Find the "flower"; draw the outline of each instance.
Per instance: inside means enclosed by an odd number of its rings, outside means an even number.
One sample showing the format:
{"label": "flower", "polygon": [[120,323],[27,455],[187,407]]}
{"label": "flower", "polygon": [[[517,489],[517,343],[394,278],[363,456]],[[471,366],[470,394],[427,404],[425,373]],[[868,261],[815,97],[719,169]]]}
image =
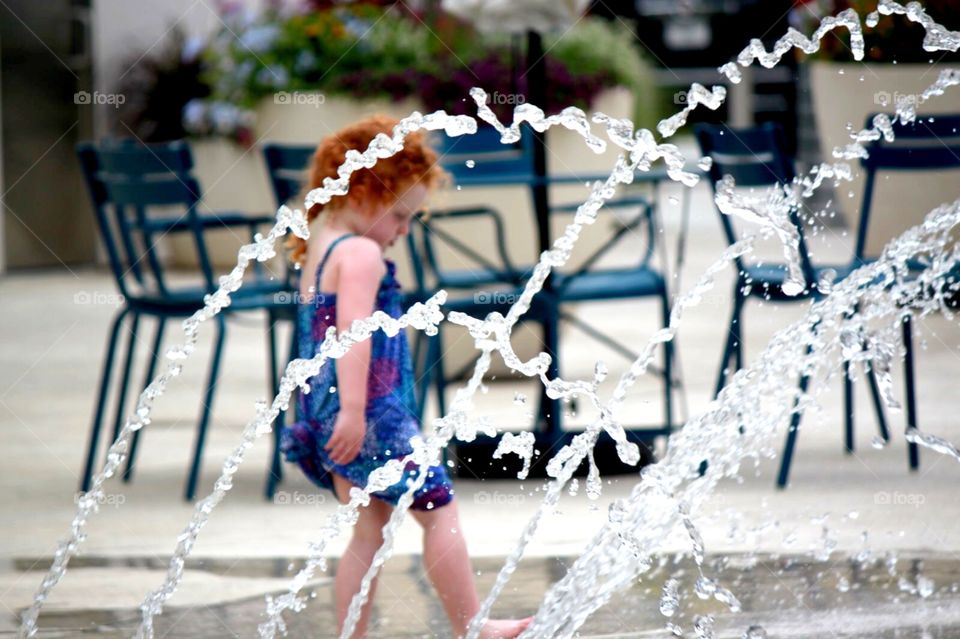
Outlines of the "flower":
{"label": "flower", "polygon": [[196,99],[192,99],[183,107],[182,120],[184,128],[189,132],[196,135],[206,134],[209,130],[207,115],[207,105],[204,100]]}
{"label": "flower", "polygon": [[243,33],[240,37],[240,44],[254,53],[265,53],[271,49],[279,36],[279,28],[275,25],[268,24],[264,25],[257,25]]}

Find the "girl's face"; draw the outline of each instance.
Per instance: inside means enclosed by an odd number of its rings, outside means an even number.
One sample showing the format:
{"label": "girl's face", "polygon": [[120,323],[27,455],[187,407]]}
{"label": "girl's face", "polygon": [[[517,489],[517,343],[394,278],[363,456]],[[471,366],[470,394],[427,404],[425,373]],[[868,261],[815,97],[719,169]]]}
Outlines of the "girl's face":
{"label": "girl's face", "polygon": [[415,184],[402,193],[396,202],[391,205],[375,207],[371,210],[365,210],[366,227],[363,234],[376,241],[385,249],[391,246],[400,238],[408,234],[411,221],[418,211],[420,211],[427,194],[427,188],[421,184]]}

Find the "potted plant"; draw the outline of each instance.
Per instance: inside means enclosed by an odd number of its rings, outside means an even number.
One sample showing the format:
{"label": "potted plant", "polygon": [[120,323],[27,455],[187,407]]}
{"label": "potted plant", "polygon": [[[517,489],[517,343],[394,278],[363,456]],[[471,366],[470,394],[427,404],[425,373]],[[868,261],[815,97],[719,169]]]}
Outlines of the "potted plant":
{"label": "potted plant", "polygon": [[[911,101],[938,78],[940,70],[960,61],[960,54],[947,52],[930,53],[922,49],[924,28],[903,16],[882,16],[875,27],[864,26],[864,60],[854,61],[850,45],[849,32],[843,29],[834,30],[824,38],[818,51],[802,61],[808,76],[820,148],[824,161],[834,161],[832,149],[850,143],[850,132],[862,129],[868,114],[881,112],[894,113],[897,101]],[[878,183],[868,237],[867,254],[877,254],[890,239],[918,221],[936,205],[956,198],[960,193],[950,185],[958,183],[944,175],[885,175]],[[877,8],[878,0],[808,0],[795,6],[793,16],[794,26],[807,35],[811,35],[822,18],[852,7],[863,19]],[[840,184],[834,204],[852,230],[857,228],[864,182],[853,160],[854,182]],[[960,28],[960,4],[950,0],[927,0],[922,6],[933,19],[951,29]],[[925,103],[919,110],[920,114],[960,113],[960,92],[949,91],[945,95]]]}
{"label": "potted plant", "polygon": [[[321,107],[338,98],[394,103],[405,100],[429,110],[442,108],[452,113],[475,111],[465,99],[471,85],[514,98],[490,105],[504,119],[525,93],[525,75],[514,73],[518,58],[509,36],[480,34],[471,25],[439,10],[419,13],[401,2],[386,7],[368,3],[339,4],[318,8],[315,3],[294,9],[270,6],[254,18],[237,10],[221,16],[224,27],[211,37],[203,53],[211,96],[188,103],[184,111],[185,127],[196,135],[228,135],[247,145],[275,124],[272,107],[296,106]],[[649,80],[638,51],[624,30],[599,18],[586,17],[566,34],[551,37],[546,53],[550,102],[543,106],[550,112],[571,104],[587,109],[604,89],[623,87],[635,96],[641,94]]]}

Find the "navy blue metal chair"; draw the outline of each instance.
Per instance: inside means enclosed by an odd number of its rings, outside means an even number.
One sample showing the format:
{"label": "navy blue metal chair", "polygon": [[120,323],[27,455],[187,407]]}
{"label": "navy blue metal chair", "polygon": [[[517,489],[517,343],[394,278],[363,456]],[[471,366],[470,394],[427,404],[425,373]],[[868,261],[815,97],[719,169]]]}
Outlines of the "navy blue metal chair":
{"label": "navy blue metal chair", "polygon": [[[641,355],[619,341],[591,326],[563,308],[564,303],[652,298],[659,302],[662,327],[668,327],[671,307],[666,279],[652,264],[657,244],[657,226],[654,205],[640,196],[623,196],[605,205],[605,209],[625,209],[632,212],[632,217],[617,220],[616,229],[608,240],[570,271],[561,271],[556,275],[554,290],[560,304],[560,318],[564,321],[617,352],[631,363]],[[669,436],[673,423],[673,387],[680,382],[674,379],[673,368],[675,345],[671,339],[665,342],[662,369],[652,366],[648,369],[662,378],[664,397],[664,424],[662,428],[643,429],[648,436]],[[596,264],[617,245],[632,236],[640,236],[645,245],[635,266],[596,268]],[[574,212],[578,204],[551,208],[553,214]]]}
{"label": "navy blue metal chair", "polygon": [[[910,123],[895,122],[893,126],[894,140],[890,143],[882,137],[866,145],[868,156],[860,161],[865,177],[864,190],[853,260],[854,267],[870,262],[873,257],[865,255],[872,207],[878,174],[882,172],[918,172],[934,170],[960,169],[960,114],[945,114],[933,116],[923,116]],[[905,360],[906,427],[918,428],[912,342],[912,321],[910,315],[904,315],[902,326]],[[919,450],[916,443],[908,443],[908,457],[911,470],[919,469]],[[867,117],[865,126],[870,127],[876,114],[872,114]],[[923,270],[922,264],[910,264],[911,269]]]}
{"label": "navy blue metal chair", "polygon": [[[702,154],[712,159],[709,175],[713,188],[726,175],[732,175],[738,187],[765,187],[790,183],[795,176],[792,161],[784,154],[785,144],[782,130],[778,125],[767,123],[757,127],[736,130],[725,125],[696,125],[695,132]],[[814,266],[811,261],[798,211],[792,210],[789,216],[799,235],[799,256],[807,288],[798,295],[788,295],[782,290],[788,276],[786,264],[751,263],[741,257],[735,259],[737,274],[733,295],[733,309],[715,392],[719,394],[728,377],[743,366],[742,331],[742,314],[746,300],[753,297],[769,302],[782,303],[806,301],[823,296],[817,285],[827,268],[834,271],[837,283],[854,270],[855,264],[840,266]],[[793,411],[777,482],[782,489],[787,484],[801,416],[801,411]],[[845,450],[849,455],[854,450],[853,423],[853,391],[848,362],[844,362]],[[868,379],[881,437],[890,440],[876,376],[870,371]],[[721,213],[720,218],[728,243],[737,242],[737,234],[729,217]],[[804,374],[799,381],[801,393],[806,391],[809,380]]]}
{"label": "navy blue metal chair", "polygon": [[[259,226],[273,223],[273,216],[253,216],[237,213],[201,213],[201,187],[192,174],[193,162],[188,145],[179,142],[149,146],[125,141],[109,141],[98,144],[82,143],[77,149],[101,236],[116,284],[125,301],[111,325],[81,488],[88,490],[94,468],[121,325],[130,316],[129,338],[117,394],[113,439],[119,434],[123,419],[140,320],[144,316],[158,321],[146,374],[146,383],[153,379],[167,320],[188,317],[204,306],[204,298],[219,288],[206,245],[206,232],[218,229],[238,229],[253,238]],[[270,278],[258,262],[252,270],[254,277],[232,296],[232,303],[216,316],[216,335],[184,497],[194,498],[226,334],[227,317],[241,311],[268,311],[267,335],[271,352],[270,389],[277,386],[274,315],[285,313],[293,298],[281,278]],[[174,285],[156,245],[166,235],[185,235],[192,238],[199,267],[199,281]],[[123,479],[131,480],[141,431],[134,433]]]}
{"label": "navy blue metal chair", "polygon": [[[411,237],[415,237],[422,248],[426,268],[422,285],[432,291],[443,289],[451,293],[443,307],[447,312],[454,311],[482,318],[493,312],[505,314],[522,292],[522,288],[532,269],[519,270],[510,259],[506,246],[504,221],[498,211],[486,207],[432,211],[412,228]],[[456,372],[448,373],[442,355],[442,327],[441,332],[431,343],[428,351],[427,367],[432,373],[439,415],[446,413],[445,391],[450,381],[464,378],[473,366],[472,362]],[[534,298],[522,321],[544,324],[557,322],[558,312],[554,295],[548,291],[541,291]],[[470,236],[476,238],[481,233],[495,248],[495,255],[486,255],[463,238]],[[556,330],[546,330],[544,347],[550,352],[557,353]],[[457,265],[448,266],[443,255],[456,258]],[[462,232],[468,223],[469,233]]]}
{"label": "navy blue metal chair", "polygon": [[[650,265],[655,246],[655,209],[646,198],[626,195],[607,202],[603,210],[626,209],[634,215],[620,224],[612,236],[571,271],[554,273],[535,300],[535,305],[525,318],[552,323],[544,332],[550,352],[557,354],[558,320],[564,321],[610,347],[632,362],[639,354],[563,309],[564,303],[654,297],[660,301],[663,325],[668,324],[670,308],[666,279]],[[532,273],[531,265],[516,266],[511,260],[505,247],[505,231],[500,213],[485,206],[463,210],[434,212],[425,229],[424,253],[439,288],[473,290],[499,285],[522,286]],[[481,126],[475,135],[456,137],[438,136],[442,163],[458,186],[520,186],[529,188],[532,204],[536,207],[534,186],[544,182],[549,185],[578,184],[597,179],[605,179],[607,175],[549,175],[539,178],[534,171],[533,136],[524,128],[519,142],[503,145],[495,128]],[[452,218],[485,219],[490,222],[495,255],[486,255],[470,246],[469,242],[443,230],[439,223]],[[640,233],[645,225],[646,247],[636,265],[619,268],[597,268],[598,262],[625,238]],[[663,369],[652,368],[664,378],[665,423],[662,428],[642,429],[645,437],[668,435],[672,428],[672,365],[674,345],[666,341]],[[462,264],[443,268],[437,258],[432,239],[442,240]],[[575,213],[578,203],[549,207],[550,216]],[[456,301],[465,307],[465,312],[484,314],[492,309],[461,299]],[[552,376],[560,373],[554,356]],[[559,408],[554,403],[549,410],[559,415]],[[501,298],[516,291],[498,291]]]}

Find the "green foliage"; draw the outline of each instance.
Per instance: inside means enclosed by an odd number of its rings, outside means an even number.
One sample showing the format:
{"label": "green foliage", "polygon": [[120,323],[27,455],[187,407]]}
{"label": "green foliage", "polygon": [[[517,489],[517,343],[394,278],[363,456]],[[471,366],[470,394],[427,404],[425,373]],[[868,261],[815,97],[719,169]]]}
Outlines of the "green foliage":
{"label": "green foliage", "polygon": [[[466,108],[463,100],[471,86],[479,85],[489,91],[524,93],[523,79],[514,77],[508,36],[481,36],[471,26],[443,13],[416,14],[402,4],[385,7],[361,4],[348,4],[289,15],[270,10],[251,21],[239,15],[223,16],[224,28],[209,40],[202,56],[205,70],[202,77],[210,88],[210,99],[190,104],[184,111],[184,125],[195,134],[212,133],[234,135],[251,124],[255,107],[262,99],[282,91],[317,91],[333,95],[342,93],[359,99],[420,97],[428,109],[444,108],[453,113]],[[627,86],[639,99],[651,85],[649,73],[631,34],[622,25],[587,16],[564,34],[545,38],[549,96],[547,110],[569,104],[587,108],[600,90],[615,86]]]}

